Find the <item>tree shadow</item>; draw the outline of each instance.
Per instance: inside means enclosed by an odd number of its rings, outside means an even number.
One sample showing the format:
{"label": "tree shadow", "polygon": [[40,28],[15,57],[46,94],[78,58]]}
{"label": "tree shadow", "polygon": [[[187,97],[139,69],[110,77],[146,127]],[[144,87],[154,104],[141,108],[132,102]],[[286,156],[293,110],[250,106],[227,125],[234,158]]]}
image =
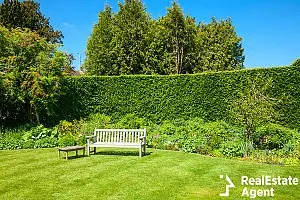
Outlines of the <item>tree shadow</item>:
{"label": "tree shadow", "polygon": [[[68,155],[68,159],[67,160],[79,159],[80,158],[88,157],[86,153],[85,155]],[[66,160],[66,156],[64,155],[65,156],[61,156],[60,159],[62,160]]]}
{"label": "tree shadow", "polygon": [[[139,156],[139,152],[137,151],[121,151],[111,150],[101,151],[97,149],[97,152],[95,153],[92,152],[90,155],[109,155],[124,156]],[[144,156],[148,156],[152,154],[152,152],[146,152],[146,155],[142,155]]]}

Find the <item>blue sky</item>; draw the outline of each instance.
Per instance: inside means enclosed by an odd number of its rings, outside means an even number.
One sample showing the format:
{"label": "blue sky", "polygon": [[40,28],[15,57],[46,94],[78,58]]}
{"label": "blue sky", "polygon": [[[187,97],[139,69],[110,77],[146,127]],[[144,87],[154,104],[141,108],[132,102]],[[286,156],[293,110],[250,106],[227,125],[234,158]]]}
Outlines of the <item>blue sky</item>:
{"label": "blue sky", "polygon": [[[222,19],[231,18],[239,36],[243,38],[242,44],[245,51],[245,65],[247,68],[260,67],[267,67],[288,65],[298,58],[300,58],[300,0],[178,0],[184,12],[196,18],[197,22],[210,22],[211,17],[214,16],[218,19]],[[117,0],[36,0],[40,3],[43,14],[50,18],[50,22],[54,28],[62,31],[65,37],[63,50],[73,54],[77,58],[74,64],[78,69],[79,63],[79,53],[84,57],[86,42],[91,33],[93,26],[97,21],[99,11],[103,10],[105,3],[110,4],[115,12],[118,11]],[[148,13],[155,19],[166,14],[166,8],[170,6],[172,0],[143,0]]]}

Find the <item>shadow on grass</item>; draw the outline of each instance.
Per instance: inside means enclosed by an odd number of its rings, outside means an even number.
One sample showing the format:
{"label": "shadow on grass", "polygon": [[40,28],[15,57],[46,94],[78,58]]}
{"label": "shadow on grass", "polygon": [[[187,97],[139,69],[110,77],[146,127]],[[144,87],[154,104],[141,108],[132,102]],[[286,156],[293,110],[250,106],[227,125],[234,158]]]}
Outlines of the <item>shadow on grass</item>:
{"label": "shadow on grass", "polygon": [[[97,155],[107,155],[124,156],[139,156],[139,152],[131,151],[119,151],[109,150],[103,151],[97,150],[97,152],[96,153],[92,152],[91,151],[90,156]],[[88,157],[87,153],[84,154],[86,155],[70,155],[68,156],[68,160],[78,159],[81,158]],[[146,155],[142,155],[144,156],[148,156],[152,154],[151,150],[150,152],[146,152]],[[65,159],[65,156],[61,156],[60,159]]]}
{"label": "shadow on grass", "polygon": [[[99,149],[96,153],[96,154],[93,153],[93,152],[89,155],[111,155],[124,156],[139,156],[139,152],[137,151],[138,152],[132,151],[116,151],[112,150],[106,151],[99,151]],[[151,152],[146,152],[146,156],[150,155],[153,153]],[[143,156],[145,156],[144,154]]]}
{"label": "shadow on grass", "polygon": [[[69,155],[67,160],[79,159],[80,158],[88,157],[86,154],[84,155],[76,155],[78,156],[74,155]],[[60,160],[66,160],[66,156],[62,156],[61,155]]]}

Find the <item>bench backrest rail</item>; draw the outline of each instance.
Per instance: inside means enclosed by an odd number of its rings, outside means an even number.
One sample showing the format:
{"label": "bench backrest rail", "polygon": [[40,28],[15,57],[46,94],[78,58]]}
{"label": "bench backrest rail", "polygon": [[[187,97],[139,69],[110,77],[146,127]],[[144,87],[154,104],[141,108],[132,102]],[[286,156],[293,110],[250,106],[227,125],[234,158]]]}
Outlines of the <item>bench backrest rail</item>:
{"label": "bench backrest rail", "polygon": [[95,129],[94,134],[95,137],[97,142],[108,143],[137,143],[141,142],[139,140],[140,137],[146,136],[146,129]]}

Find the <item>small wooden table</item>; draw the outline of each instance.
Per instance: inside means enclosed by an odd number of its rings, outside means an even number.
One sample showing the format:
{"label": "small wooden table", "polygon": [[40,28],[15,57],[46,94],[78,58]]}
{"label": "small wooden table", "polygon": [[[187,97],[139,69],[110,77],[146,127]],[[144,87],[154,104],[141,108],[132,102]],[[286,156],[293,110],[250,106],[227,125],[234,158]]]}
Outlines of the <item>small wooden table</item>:
{"label": "small wooden table", "polygon": [[76,157],[78,154],[78,150],[83,150],[83,155],[85,155],[85,147],[83,146],[68,146],[70,147],[58,148],[58,157],[60,160],[60,153],[61,151],[66,152],[66,160],[68,160],[68,152],[72,151],[76,151]]}

